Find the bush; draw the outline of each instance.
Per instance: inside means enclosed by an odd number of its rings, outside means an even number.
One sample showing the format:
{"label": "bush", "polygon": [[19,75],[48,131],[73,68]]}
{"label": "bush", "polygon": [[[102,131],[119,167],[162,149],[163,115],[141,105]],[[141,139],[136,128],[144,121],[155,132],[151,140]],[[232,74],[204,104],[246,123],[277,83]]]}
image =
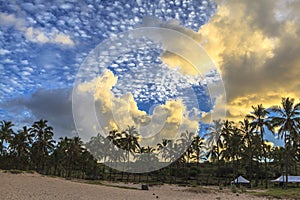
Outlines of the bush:
{"label": "bush", "polygon": [[242,193],[245,193],[246,191],[246,187],[242,186],[240,188]]}
{"label": "bush", "polygon": [[221,183],[219,186],[219,190],[223,190],[223,185]]}
{"label": "bush", "polygon": [[237,192],[237,188],[236,185],[232,185],[231,187],[231,191],[232,193],[236,193]]}

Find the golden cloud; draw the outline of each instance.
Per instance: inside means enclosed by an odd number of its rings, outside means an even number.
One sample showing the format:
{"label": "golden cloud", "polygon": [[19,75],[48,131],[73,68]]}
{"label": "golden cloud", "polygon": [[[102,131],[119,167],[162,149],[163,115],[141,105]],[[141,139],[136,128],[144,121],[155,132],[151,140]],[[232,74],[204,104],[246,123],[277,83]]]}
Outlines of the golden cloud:
{"label": "golden cloud", "polygon": [[[156,106],[153,111],[153,115],[148,115],[146,112],[139,109],[137,103],[133,98],[132,94],[128,93],[117,97],[111,91],[113,87],[117,82],[118,78],[114,76],[112,72],[107,70],[100,76],[89,82],[86,82],[78,85],[76,92],[83,93],[92,93],[95,102],[95,111],[98,118],[98,122],[105,134],[114,129],[123,130],[130,126],[135,126],[142,136],[141,144],[148,145],[155,145],[164,138],[174,139],[179,137],[181,133],[187,130],[193,132],[197,132],[199,128],[198,118],[194,117],[195,118],[188,117],[189,113],[181,100],[168,100],[165,104]],[[97,132],[101,132],[101,130],[97,130]]]}
{"label": "golden cloud", "polygon": [[[300,72],[299,68],[300,64],[300,40],[299,36],[300,28],[300,1],[270,0],[259,1],[237,0],[232,0],[228,1],[218,1],[218,11],[209,22],[201,27],[197,33],[174,24],[164,26],[182,32],[201,44],[217,65],[222,75],[226,91],[227,101],[227,117],[231,119],[239,119],[252,110],[251,105],[262,104],[266,107],[279,104],[282,96],[289,96],[297,99],[300,95]],[[187,62],[177,56],[166,54],[164,61],[171,66],[181,65],[182,72],[188,74],[191,67]],[[205,119],[209,119],[211,115],[207,115]],[[185,45],[179,42],[178,45]]]}

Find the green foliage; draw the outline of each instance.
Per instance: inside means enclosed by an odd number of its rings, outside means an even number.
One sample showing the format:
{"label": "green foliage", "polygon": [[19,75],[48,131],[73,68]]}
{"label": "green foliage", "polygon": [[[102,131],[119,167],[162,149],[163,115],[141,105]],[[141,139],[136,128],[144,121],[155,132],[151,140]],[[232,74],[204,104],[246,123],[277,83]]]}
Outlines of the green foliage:
{"label": "green foliage", "polygon": [[[54,131],[47,121],[42,119],[33,123],[31,127],[25,127],[15,131],[13,122],[1,121],[0,126],[0,169],[9,170],[32,170],[47,175],[94,180],[124,181],[126,176],[126,182],[147,183],[173,183],[188,186],[211,185],[218,185],[220,190],[229,185],[231,181],[240,174],[249,179],[254,186],[258,188],[262,187],[261,180],[265,179],[265,186],[270,178],[276,178],[284,172],[297,175],[299,170],[300,150],[299,130],[300,124],[300,104],[294,104],[294,99],[283,98],[280,106],[271,108],[277,115],[270,115],[270,109],[266,109],[261,105],[253,106],[253,111],[242,121],[237,123],[229,120],[215,120],[207,130],[207,134],[203,137],[188,131],[182,133],[178,140],[162,139],[161,143],[154,146],[140,146],[140,136],[135,127],[131,126],[124,130],[111,130],[106,138],[100,134],[91,138],[85,145],[79,137],[67,138],[59,138],[58,142],[53,139]],[[121,163],[130,167],[131,160],[143,166],[150,162],[172,162],[166,168],[150,173],[136,174],[124,173],[108,167],[102,162],[114,162]],[[275,134],[282,138],[290,134],[290,140],[286,140],[285,147],[272,147],[265,144],[264,135],[266,129],[274,131],[275,126],[279,131]],[[232,186],[231,190],[237,192],[236,186]],[[241,187],[241,191],[245,192],[247,188]]]}
{"label": "green foliage", "polygon": [[219,190],[223,190],[223,185],[221,184],[219,184]]}
{"label": "green foliage", "polygon": [[248,193],[256,195],[256,196],[265,197],[280,199],[299,199],[300,189],[300,188],[290,188],[287,190],[285,190],[281,188],[272,188],[265,191],[266,190],[258,191],[248,191]]}
{"label": "green foliage", "polygon": [[6,170],[3,172],[7,173],[8,172],[12,174],[20,174],[25,173],[21,170],[15,170],[11,169],[13,170]]}
{"label": "green foliage", "polygon": [[234,184],[232,185],[231,186],[231,192],[233,193],[237,193],[237,188],[235,184]]}
{"label": "green foliage", "polygon": [[245,187],[241,185],[240,188],[241,192],[244,193],[247,191],[246,187]]}

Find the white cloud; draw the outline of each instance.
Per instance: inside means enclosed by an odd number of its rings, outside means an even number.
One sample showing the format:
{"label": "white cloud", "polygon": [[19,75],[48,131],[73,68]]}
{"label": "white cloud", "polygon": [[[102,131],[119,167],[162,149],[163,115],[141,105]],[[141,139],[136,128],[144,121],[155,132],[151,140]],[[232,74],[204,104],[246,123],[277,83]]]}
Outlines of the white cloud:
{"label": "white cloud", "polygon": [[[199,123],[198,125],[199,118],[192,115],[193,114],[186,109],[186,107],[181,100],[168,100],[165,104],[156,106],[153,111],[153,115],[149,115],[144,111],[140,111],[134,99],[132,94],[128,93],[117,97],[112,93],[111,89],[117,82],[117,78],[109,71],[105,71],[103,75],[92,81],[80,84],[74,91],[75,98],[81,95],[85,96],[92,95],[95,107],[95,112],[101,129],[96,132],[103,132],[107,134],[109,130],[116,129],[123,130],[127,128],[127,126],[135,126],[143,136],[142,143],[148,145],[155,145],[163,138],[168,138],[172,139],[178,137],[183,132],[187,130],[193,132],[197,132],[199,128]],[[86,120],[92,116],[88,114],[90,112],[85,105],[84,108],[87,110],[83,111],[79,107],[80,111],[75,108],[80,116],[81,117],[76,121],[80,123],[79,127],[85,126],[85,122],[92,120]],[[80,98],[76,101],[80,104],[81,103],[86,102],[85,98]],[[90,139],[86,135],[82,135],[83,139]],[[89,121],[89,127],[95,127],[95,124],[91,125]]]}
{"label": "white cloud", "polygon": [[2,26],[13,27],[18,30],[23,30],[26,25],[26,21],[22,18],[18,18],[14,16],[16,15],[3,13],[0,12],[0,25]]}
{"label": "white cloud", "polygon": [[74,43],[71,39],[70,36],[60,33],[57,31],[50,32],[49,35],[54,35],[51,37],[47,35],[42,31],[41,30],[30,27],[26,29],[25,33],[26,39],[32,42],[41,43],[55,43],[72,46],[74,45]]}
{"label": "white cloud", "polygon": [[14,27],[15,29],[23,32],[27,40],[37,43],[55,43],[69,46],[73,46],[75,44],[73,40],[72,40],[70,36],[63,33],[61,33],[56,29],[52,30],[48,33],[40,29],[32,27],[30,27],[28,22],[27,22],[22,18],[18,18],[14,15],[12,14],[0,13],[0,25],[10,27]]}
{"label": "white cloud", "polygon": [[10,53],[10,51],[5,49],[0,49],[0,55],[5,55]]}

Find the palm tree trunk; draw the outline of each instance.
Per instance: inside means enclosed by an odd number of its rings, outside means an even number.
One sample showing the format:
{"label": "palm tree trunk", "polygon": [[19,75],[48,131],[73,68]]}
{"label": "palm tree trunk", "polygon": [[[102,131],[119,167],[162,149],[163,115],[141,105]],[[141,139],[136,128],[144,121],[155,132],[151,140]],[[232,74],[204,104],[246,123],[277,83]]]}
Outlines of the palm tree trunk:
{"label": "palm tree trunk", "polygon": [[169,179],[171,185],[172,183],[172,164],[170,164],[169,167]]}
{"label": "palm tree trunk", "polygon": [[268,186],[268,182],[267,167],[267,160],[266,155],[265,144],[263,139],[263,135],[264,135],[262,130],[263,130],[261,127],[261,137],[262,143],[263,153],[265,165],[265,170],[264,168],[265,172],[265,187],[267,190]]}
{"label": "palm tree trunk", "polygon": [[249,175],[250,183],[252,181],[253,177],[253,164],[252,155],[252,151],[250,155],[249,166]]}
{"label": "palm tree trunk", "polygon": [[220,161],[219,156],[220,158],[219,151],[219,146],[217,141],[217,172],[218,170],[217,174],[218,180],[218,185],[220,185]]}
{"label": "palm tree trunk", "polygon": [[232,153],[231,158],[234,160],[231,161],[232,165],[233,172],[232,176],[233,175],[232,179],[233,181],[236,177],[236,166],[235,157]]}
{"label": "palm tree trunk", "polygon": [[265,165],[265,187],[267,190],[268,186],[268,177],[267,164],[267,160],[266,155],[264,159]]}
{"label": "palm tree trunk", "polygon": [[188,152],[187,156],[186,169],[186,178],[185,176],[186,184],[188,182],[189,174],[189,161],[190,155]]}
{"label": "palm tree trunk", "polygon": [[285,175],[285,179],[286,177],[285,184],[285,189],[287,189],[288,184],[289,164],[289,138],[286,134],[285,132],[285,141],[286,153],[285,172],[286,170]]}

